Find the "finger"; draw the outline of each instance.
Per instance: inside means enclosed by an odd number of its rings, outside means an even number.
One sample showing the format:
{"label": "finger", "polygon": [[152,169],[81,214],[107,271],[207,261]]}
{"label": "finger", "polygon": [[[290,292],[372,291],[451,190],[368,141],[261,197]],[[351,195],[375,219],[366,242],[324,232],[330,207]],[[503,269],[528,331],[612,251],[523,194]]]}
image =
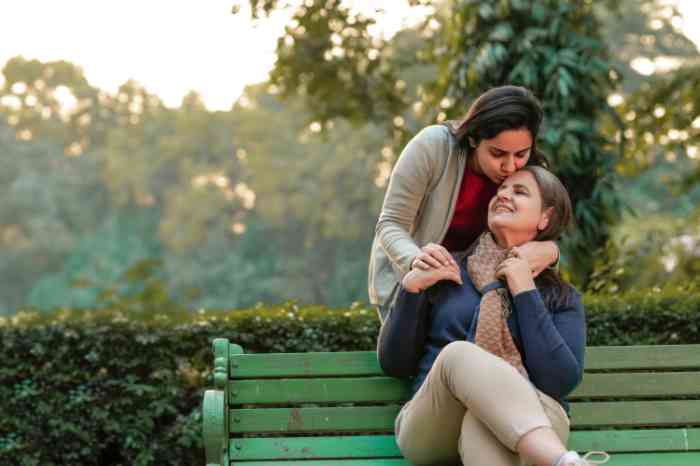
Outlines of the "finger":
{"label": "finger", "polygon": [[447,266],[455,262],[452,256],[449,252],[444,246],[438,245],[436,249],[438,252],[442,257],[444,264]]}
{"label": "finger", "polygon": [[416,260],[415,264],[415,268],[420,269],[418,270],[428,271],[434,269],[431,265],[424,260],[424,257],[420,257]]}
{"label": "finger", "polygon": [[421,256],[421,260],[428,265],[433,268],[438,268],[442,266],[443,265],[439,257],[435,257],[435,256],[429,253],[430,254],[425,254]]}
{"label": "finger", "polygon": [[434,244],[430,243],[425,249],[431,256],[438,260],[441,264],[446,266],[451,263],[451,256],[447,250],[443,247],[439,245]]}

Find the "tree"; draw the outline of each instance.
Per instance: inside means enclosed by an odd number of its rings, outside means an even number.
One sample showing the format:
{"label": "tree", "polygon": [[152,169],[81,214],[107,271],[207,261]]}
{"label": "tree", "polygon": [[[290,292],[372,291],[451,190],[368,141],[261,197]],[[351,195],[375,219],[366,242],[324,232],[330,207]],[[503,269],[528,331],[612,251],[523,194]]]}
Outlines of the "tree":
{"label": "tree", "polygon": [[8,312],[28,303],[26,298],[38,278],[44,274],[51,274],[61,269],[63,260],[78,243],[82,232],[97,227],[104,217],[110,199],[100,181],[100,165],[94,159],[67,157],[63,154],[62,146],[42,137],[25,141],[17,139],[15,130],[4,123],[3,117],[0,113],[0,158],[2,162],[0,173],[0,312]]}
{"label": "tree", "polygon": [[[579,283],[584,285],[592,270],[591,258],[607,241],[610,226],[619,215],[622,206],[614,188],[616,163],[621,150],[602,129],[601,121],[607,118],[619,123],[618,115],[607,105],[607,96],[619,87],[619,74],[613,72],[602,36],[600,23],[591,4],[564,0],[504,0],[497,2],[479,2],[471,0],[456,0],[448,2],[414,1],[434,10],[420,30],[428,44],[416,58],[439,66],[436,79],[422,85],[421,100],[417,105],[430,109],[437,120],[461,117],[468,102],[490,87],[510,83],[528,86],[543,101],[546,117],[544,147],[552,162],[552,167],[571,190],[578,230],[563,243],[567,259]],[[354,37],[365,37],[370,22],[361,14],[350,15],[341,2],[310,0],[296,7],[292,23],[278,43],[278,61],[271,75],[273,83],[283,87],[284,95],[299,94],[304,98],[313,118],[321,121],[352,114],[351,121],[358,121],[356,108],[366,103],[354,94],[341,91],[371,57],[382,61],[378,68],[387,70],[383,76],[398,76],[403,63],[393,59],[397,54],[392,42],[376,41],[376,52],[355,48]],[[367,122],[384,121],[397,142],[403,139],[405,120],[400,114],[409,108],[404,86],[397,81],[393,88],[381,87],[386,93],[375,96],[361,120]],[[254,16],[264,14],[281,5],[275,0],[251,2]],[[362,90],[368,81],[359,78],[355,84]],[[386,112],[380,109],[393,109],[394,115],[387,118]],[[384,95],[386,106],[377,102]]]}

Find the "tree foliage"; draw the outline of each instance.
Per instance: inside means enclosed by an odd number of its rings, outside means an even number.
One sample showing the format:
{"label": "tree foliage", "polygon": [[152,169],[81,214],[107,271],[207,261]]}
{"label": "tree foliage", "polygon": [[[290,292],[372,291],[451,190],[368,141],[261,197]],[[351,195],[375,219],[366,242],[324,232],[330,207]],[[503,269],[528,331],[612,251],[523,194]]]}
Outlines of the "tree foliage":
{"label": "tree foliage", "polygon": [[[567,270],[592,290],[623,290],[670,280],[685,282],[697,277],[698,119],[697,51],[675,27],[674,10],[661,5],[665,0],[624,0],[617,11],[608,2],[534,1],[411,1],[426,13],[425,22],[380,39],[375,31],[383,13],[339,2],[258,0],[252,13],[260,19],[285,7],[293,18],[279,42],[279,60],[268,83],[250,86],[230,112],[209,112],[194,92],[173,109],[135,81],[127,81],[114,93],[95,88],[73,63],[13,58],[4,66],[0,102],[0,313],[31,305],[43,308],[61,305],[84,306],[149,299],[182,303],[192,308],[226,308],[295,300],[340,306],[365,298],[368,251],[388,174],[406,138],[439,119],[460,117],[473,97],[487,87],[509,81],[529,85],[543,99],[547,115],[541,145],[576,197],[580,231],[567,245]],[[647,77],[634,64],[638,56],[650,61],[666,57],[678,59],[681,67]],[[640,214],[619,217],[617,193]],[[601,255],[590,252],[603,243],[612,222],[621,219]],[[135,273],[143,283],[128,281]]]}
{"label": "tree foliage", "polygon": [[[417,106],[424,109],[428,121],[461,117],[469,103],[482,92],[497,85],[518,84],[530,88],[543,102],[546,118],[543,141],[554,170],[569,188],[574,202],[577,229],[565,243],[566,256],[580,283],[585,283],[592,270],[591,252],[599,249],[607,242],[609,226],[620,216],[622,206],[614,189],[615,165],[622,150],[603,130],[602,121],[619,122],[619,117],[607,103],[607,96],[619,87],[619,74],[612,69],[600,22],[592,4],[563,0],[506,0],[495,2],[460,1],[419,3],[432,6],[434,12],[419,30],[428,45],[414,53],[415,59],[438,66],[434,78],[420,84]],[[365,107],[364,122],[383,121],[398,141],[405,140],[405,118],[399,114],[407,109],[405,82],[395,85],[386,102],[403,101],[404,107],[385,105],[395,110],[394,117],[374,110],[378,100],[369,101],[346,92],[338,77],[344,72],[347,79],[370,57],[369,52],[350,48],[340,61],[327,51],[333,45],[330,35],[367,27],[360,12],[355,17],[335,14],[343,8],[339,3],[315,0],[305,2],[295,10],[295,18],[324,23],[324,27],[307,28],[298,21],[287,29],[278,46],[279,61],[272,73],[272,81],[286,81],[285,95],[296,92],[303,97],[313,115],[320,120],[348,115],[356,121],[356,107]],[[395,46],[388,42],[374,56],[396,57]],[[404,63],[400,60],[387,60],[386,65],[399,77]],[[314,49],[314,66],[307,60],[311,55],[308,43],[325,44]],[[267,13],[276,3],[254,4]],[[307,86],[295,79],[302,75],[315,85]],[[334,46],[341,47],[345,44],[341,36]],[[357,81],[356,86],[362,89],[364,81]],[[305,43],[296,39],[302,33]],[[338,93],[328,92],[335,87]]]}

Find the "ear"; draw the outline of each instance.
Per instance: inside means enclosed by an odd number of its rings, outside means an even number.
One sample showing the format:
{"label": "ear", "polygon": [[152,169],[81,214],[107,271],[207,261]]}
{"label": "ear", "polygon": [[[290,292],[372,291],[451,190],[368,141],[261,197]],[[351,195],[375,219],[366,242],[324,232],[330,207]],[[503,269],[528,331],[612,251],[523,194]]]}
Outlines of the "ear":
{"label": "ear", "polygon": [[477,145],[472,137],[468,137],[468,140],[469,144],[472,148],[476,148],[477,146]]}
{"label": "ear", "polygon": [[542,231],[546,229],[548,227],[551,216],[553,212],[553,208],[551,207],[546,209],[542,212],[540,220],[538,224],[538,231]]}

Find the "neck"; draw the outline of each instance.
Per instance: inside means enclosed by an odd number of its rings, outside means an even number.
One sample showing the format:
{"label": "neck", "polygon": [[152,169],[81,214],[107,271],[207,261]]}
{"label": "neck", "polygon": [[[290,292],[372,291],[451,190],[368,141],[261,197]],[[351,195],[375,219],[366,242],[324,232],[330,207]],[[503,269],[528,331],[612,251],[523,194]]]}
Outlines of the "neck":
{"label": "neck", "polygon": [[526,232],[494,229],[492,232],[495,242],[501,247],[505,249],[511,249],[509,248],[520,246],[534,239],[534,235]]}

